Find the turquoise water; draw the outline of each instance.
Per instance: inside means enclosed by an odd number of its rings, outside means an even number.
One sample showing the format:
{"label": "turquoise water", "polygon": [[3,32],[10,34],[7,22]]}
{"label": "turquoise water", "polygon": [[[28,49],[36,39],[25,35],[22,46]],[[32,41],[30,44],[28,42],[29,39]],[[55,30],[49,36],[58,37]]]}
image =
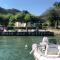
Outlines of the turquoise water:
{"label": "turquoise water", "polygon": [[[37,36],[0,36],[0,60],[34,60],[34,58],[32,54],[30,56],[29,52],[31,51],[31,47],[33,43],[37,43],[41,42],[43,37]],[[49,39],[55,39],[59,42],[57,43],[60,43],[60,37],[58,36],[54,36],[56,37],[49,37]],[[28,45],[27,46],[27,47],[24,46]]]}

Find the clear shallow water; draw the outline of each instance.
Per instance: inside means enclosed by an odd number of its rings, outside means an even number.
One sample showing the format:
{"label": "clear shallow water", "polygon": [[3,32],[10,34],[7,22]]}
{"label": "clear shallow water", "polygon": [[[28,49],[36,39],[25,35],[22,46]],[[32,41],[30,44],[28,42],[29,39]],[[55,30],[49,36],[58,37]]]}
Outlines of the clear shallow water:
{"label": "clear shallow water", "polygon": [[[38,43],[43,40],[41,39],[44,37],[40,36],[42,37],[38,36],[0,36],[0,60],[34,60],[34,59],[33,55],[30,55],[29,52],[31,51],[31,47],[33,43]],[[55,39],[59,42],[57,43],[60,43],[60,36],[57,36],[53,37],[49,37],[49,39]],[[24,46],[28,45],[27,46],[27,47]]]}

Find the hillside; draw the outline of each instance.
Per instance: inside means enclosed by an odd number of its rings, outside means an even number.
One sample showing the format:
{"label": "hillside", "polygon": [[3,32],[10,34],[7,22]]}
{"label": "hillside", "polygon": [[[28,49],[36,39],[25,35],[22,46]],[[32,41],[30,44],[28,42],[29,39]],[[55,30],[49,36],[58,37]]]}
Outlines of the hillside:
{"label": "hillside", "polygon": [[5,9],[1,7],[0,8],[0,13],[5,14],[9,13],[14,14],[18,12],[22,12],[20,10],[12,8],[13,9]]}

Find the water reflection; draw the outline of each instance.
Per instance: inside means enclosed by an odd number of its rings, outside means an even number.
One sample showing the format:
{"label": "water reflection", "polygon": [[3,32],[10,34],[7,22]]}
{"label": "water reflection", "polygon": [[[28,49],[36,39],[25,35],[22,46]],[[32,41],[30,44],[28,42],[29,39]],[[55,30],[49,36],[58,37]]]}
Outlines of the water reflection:
{"label": "water reflection", "polygon": [[[34,57],[28,53],[31,51],[31,47],[33,43],[39,43],[42,39],[44,37],[36,36],[0,36],[0,60],[34,60]],[[60,41],[60,37],[48,37],[51,38],[55,38],[59,41]]]}

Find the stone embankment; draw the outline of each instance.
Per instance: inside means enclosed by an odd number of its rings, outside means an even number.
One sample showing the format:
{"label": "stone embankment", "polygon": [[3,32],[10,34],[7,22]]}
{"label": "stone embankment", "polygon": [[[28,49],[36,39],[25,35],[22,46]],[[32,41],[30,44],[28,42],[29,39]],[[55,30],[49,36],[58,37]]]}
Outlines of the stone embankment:
{"label": "stone embankment", "polygon": [[47,29],[46,31],[54,32],[54,35],[60,35],[60,29]]}

